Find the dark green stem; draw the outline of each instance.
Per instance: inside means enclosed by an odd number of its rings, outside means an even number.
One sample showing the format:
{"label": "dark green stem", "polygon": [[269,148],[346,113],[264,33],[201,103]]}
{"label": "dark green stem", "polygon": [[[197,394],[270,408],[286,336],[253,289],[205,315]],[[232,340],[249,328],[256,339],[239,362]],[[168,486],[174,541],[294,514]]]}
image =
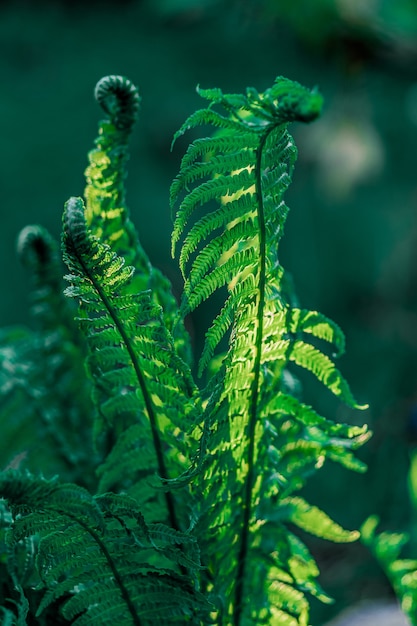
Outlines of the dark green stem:
{"label": "dark green stem", "polygon": [[262,154],[265,143],[271,129],[262,136],[257,150],[256,169],[255,173],[256,179],[255,185],[258,209],[259,245],[259,298],[257,314],[258,326],[256,340],[256,353],[254,365],[254,376],[251,387],[251,399],[248,429],[249,444],[247,456],[248,470],[244,487],[243,518],[241,540],[237,562],[238,571],[237,572],[234,605],[234,626],[239,626],[242,614],[244,586],[247,558],[249,547],[249,529],[252,512],[252,493],[254,481],[255,431],[256,427],[260,377],[263,335],[263,323],[265,300],[266,262],[266,232],[262,190]]}

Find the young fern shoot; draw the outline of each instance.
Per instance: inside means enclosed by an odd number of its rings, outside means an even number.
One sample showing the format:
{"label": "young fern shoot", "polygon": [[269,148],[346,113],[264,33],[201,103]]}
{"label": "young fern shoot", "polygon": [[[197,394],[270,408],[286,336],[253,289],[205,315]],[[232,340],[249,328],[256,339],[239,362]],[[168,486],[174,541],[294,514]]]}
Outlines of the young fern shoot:
{"label": "young fern shoot", "polygon": [[167,281],[158,270],[152,267],[142,247],[126,206],[125,193],[126,164],[128,156],[128,140],[139,109],[139,95],[133,84],[123,77],[110,76],[102,79],[96,86],[96,98],[110,117],[100,124],[96,147],[89,155],[89,165],[86,171],[85,208],[81,199],[70,199],[65,207],[63,244],[64,258],[71,272],[67,278],[72,284],[66,294],[79,300],[80,325],[85,334],[90,351],[88,365],[94,385],[95,403],[97,408],[96,441],[104,441],[106,458],[98,469],[100,491],[122,487],[137,497],[153,519],[166,519],[156,502],[166,509],[171,525],[175,528],[189,525],[187,519],[180,524],[171,493],[156,487],[155,473],[162,479],[174,478],[181,470],[180,455],[185,460],[192,449],[190,439],[180,451],[180,433],[190,430],[201,418],[199,394],[188,367],[181,357],[188,358],[189,339],[181,327],[176,341],[170,332],[178,316],[176,304]]}
{"label": "young fern shoot", "polygon": [[102,243],[110,245],[112,250],[124,258],[126,263],[135,268],[130,288],[132,293],[138,293],[149,288],[155,302],[162,306],[162,313],[167,330],[172,331],[175,323],[175,343],[177,352],[189,363],[191,362],[191,348],[189,336],[182,324],[178,323],[177,304],[172,292],[170,283],[157,268],[152,266],[139,240],[138,234],[130,218],[126,200],[125,180],[127,175],[127,164],[129,156],[129,140],[140,110],[140,97],[137,89],[129,80],[120,76],[106,76],[96,84],[95,97],[109,117],[101,121],[95,147],[89,154],[89,165],[85,171],[87,182],[84,194],[86,206],[85,215],[87,224],[92,234],[98,237]]}
{"label": "young fern shoot", "polygon": [[353,459],[351,451],[366,439],[366,428],[353,428],[328,421],[294,398],[286,389],[284,373],[291,362],[312,372],[329,390],[353,408],[357,406],[348,385],[329,357],[307,340],[310,335],[334,345],[337,353],[343,351],[343,336],[339,328],[322,314],[292,307],[284,292],[284,272],[278,260],[278,246],[288,210],[282,197],[290,182],[297,151],[287,129],[289,121],[312,122],[321,111],[322,96],[286,79],[278,78],[272,88],[261,94],[250,88],[245,95],[225,95],[219,89],[199,90],[200,95],[209,101],[209,106],[190,116],[175,137],[199,125],[213,125],[217,131],[212,137],[198,139],[189,146],[171,190],[172,205],[178,204],[172,239],[174,252],[184,236],[179,262],[185,281],[181,312],[184,317],[220,288],[227,288],[227,299],[208,332],[200,361],[200,374],[209,363],[220,341],[230,328],[228,349],[222,364],[222,374],[210,382],[206,418],[211,432],[204,473],[197,481],[196,491],[207,495],[201,503],[200,531],[207,573],[206,588],[218,600],[217,624],[239,626],[254,624],[308,624],[308,604],[302,593],[306,590],[326,600],[315,579],[318,570],[301,541],[286,527],[287,522],[336,541],[353,541],[359,533],[345,531],[316,508],[291,494],[302,486],[306,476],[327,457],[362,471],[362,465]]}
{"label": "young fern shoot", "polygon": [[[166,278],[151,265],[130,218],[124,195],[129,139],[140,105],[135,85],[121,76],[107,76],[97,84],[96,97],[108,116],[100,125],[95,147],[90,153],[84,198],[73,197],[64,205],[62,251],[67,269],[67,306],[62,306],[62,289],[56,275],[56,250],[45,230],[33,226],[20,238],[23,256],[33,262],[38,282],[37,308],[41,330],[37,335],[16,327],[0,337],[0,385],[4,415],[36,413],[41,405],[63,415],[53,433],[72,472],[50,479],[9,468],[0,474],[2,524],[0,530],[0,573],[9,581],[2,613],[8,624],[123,626],[189,624],[199,626],[309,626],[309,593],[326,602],[330,600],[317,581],[319,569],[295,528],[335,541],[354,541],[359,533],[346,530],[297,493],[327,459],[361,472],[365,468],[353,453],[370,436],[366,428],[335,423],[301,401],[288,383],[297,367],[311,372],[331,393],[351,407],[359,408],[346,382],[325,349],[340,355],[345,348],[342,330],[322,314],[297,307],[288,293],[287,279],[277,254],[288,210],[284,201],[296,158],[296,148],[287,127],[291,121],[311,122],[320,114],[322,99],[318,92],[281,77],[264,94],[249,88],[245,95],[223,94],[220,89],[198,90],[209,106],[191,115],[174,138],[199,125],[214,127],[212,136],[195,140],[189,147],[171,189],[171,202],[176,211],[172,242],[184,276],[184,294],[178,307]],[[199,375],[208,370],[208,383],[199,385],[193,376],[190,342],[183,320],[220,288],[227,298],[208,331],[199,363]],[[95,453],[69,454],[82,443],[65,430],[73,423],[65,419],[67,397],[79,383],[82,401],[76,423],[87,423]],[[37,345],[55,364],[60,338],[65,338],[63,365],[51,379],[60,393],[43,389],[44,363],[36,365]],[[14,372],[19,371],[18,390],[33,388],[30,394],[15,396]],[[228,345],[219,359],[219,345]]]}

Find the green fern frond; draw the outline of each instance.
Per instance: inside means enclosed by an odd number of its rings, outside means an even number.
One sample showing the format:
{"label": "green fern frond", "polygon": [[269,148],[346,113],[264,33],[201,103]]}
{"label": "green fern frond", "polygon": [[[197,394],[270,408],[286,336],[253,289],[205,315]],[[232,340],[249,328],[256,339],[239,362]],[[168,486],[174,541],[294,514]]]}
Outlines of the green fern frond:
{"label": "green fern frond", "polygon": [[345,348],[345,338],[343,332],[335,322],[319,312],[292,308],[291,310],[290,331],[294,333],[306,333],[324,341],[333,346],[336,350],[334,356],[338,357],[344,354]]}
{"label": "green fern frond", "polygon": [[321,538],[338,543],[351,542],[357,540],[360,535],[359,531],[347,531],[328,517],[325,513],[316,507],[308,504],[303,498],[297,497],[289,497],[281,501],[280,506],[280,516],[285,512],[286,519],[300,528]]}
{"label": "green fern frond", "polygon": [[[190,312],[220,287],[229,283],[229,297],[233,297],[236,286],[242,289],[245,281],[251,281],[253,287],[252,294],[256,292],[260,277],[258,272],[262,269],[264,290],[266,282],[266,265],[279,267],[276,257],[277,243],[281,233],[287,210],[282,200],[283,194],[288,185],[295,158],[295,148],[283,124],[272,121],[266,128],[264,119],[257,127],[254,116],[241,118],[239,129],[235,133],[239,138],[243,136],[248,147],[243,150],[231,142],[225,145],[221,141],[217,149],[228,150],[221,158],[229,162],[229,171],[208,180],[198,181],[180,203],[173,230],[173,247],[177,242],[198,206],[216,200],[220,209],[209,212],[192,227],[185,240],[180,262],[183,273],[192,253],[196,253],[189,275],[185,274],[186,284],[181,310],[185,314]],[[202,177],[206,178],[206,166],[204,162],[190,165],[187,158],[175,184],[174,202],[180,199],[180,191],[187,191],[182,179],[186,179],[190,167],[201,169]],[[212,343],[208,334],[204,353],[213,353],[216,346]],[[207,239],[220,228],[220,233],[207,243]],[[235,166],[235,153],[240,155],[239,167]],[[215,147],[208,160],[218,157]],[[272,141],[266,141],[271,133],[275,134]],[[279,154],[278,162],[271,160]],[[258,208],[262,198],[262,211]],[[242,154],[247,159],[242,162]],[[242,221],[246,226],[238,226]],[[203,363],[208,362],[205,356]]]}
{"label": "green fern frond", "polygon": [[402,609],[409,619],[412,626],[417,626],[417,559],[401,558],[402,549],[408,544],[410,538],[408,533],[376,532],[379,521],[378,516],[370,516],[361,527],[361,535],[362,541],[374,555],[387,576],[401,605]]}
{"label": "green fern frond", "polygon": [[89,154],[89,165],[85,172],[87,183],[85,191],[86,211],[86,221],[93,235],[97,236],[101,242],[109,245],[117,254],[125,259],[126,264],[136,269],[131,281],[131,293],[137,293],[151,288],[153,299],[162,306],[165,324],[171,332],[175,331],[174,337],[176,349],[183,359],[191,363],[191,350],[189,338],[182,323],[178,318],[178,307],[169,282],[158,269],[153,267],[140,243],[138,235],[130,216],[126,201],[125,178],[126,180],[130,136],[138,116],[140,105],[140,98],[137,88],[125,77],[112,75],[103,78],[96,84],[95,95],[98,102],[109,117],[100,123],[96,146]]}
{"label": "green fern frond", "polygon": [[[0,503],[0,574],[2,581],[2,600],[4,604],[0,609],[0,616],[4,625],[17,626],[26,626],[29,610],[29,602],[24,593],[24,586],[30,584],[35,585],[32,575],[34,570],[34,554],[32,541],[28,540],[14,549],[10,546],[10,542],[6,540],[13,519],[3,499]],[[9,585],[5,582],[9,578]]]}
{"label": "green fern frond", "polygon": [[67,202],[64,215],[63,249],[65,261],[71,274],[65,278],[71,283],[66,293],[80,302],[79,322],[86,337],[89,348],[88,366],[94,385],[94,401],[97,408],[96,441],[105,445],[103,462],[98,471],[101,481],[100,490],[127,489],[159,521],[169,518],[174,529],[179,527],[171,493],[156,489],[157,477],[164,479],[173,478],[191,462],[192,446],[186,436],[198,423],[201,418],[198,392],[193,382],[189,369],[176,354],[171,336],[164,326],[160,307],[152,301],[149,291],[133,295],[130,287],[135,268],[127,266],[123,259],[89,233],[85,222],[83,201],[73,198]]}
{"label": "green fern frond", "polygon": [[[86,208],[86,220],[93,235],[97,236],[102,242],[112,246],[115,252],[125,258],[127,264],[138,267],[139,275],[148,275],[150,271],[149,261],[139,244],[137,234],[130,218],[126,203],[125,179],[127,175],[128,145],[131,133],[139,112],[140,98],[136,87],[128,80],[120,76],[108,76],[97,82],[94,96],[110,118],[100,123],[95,149],[89,153],[89,165],[86,171],[87,186],[85,190]],[[140,292],[145,286],[141,285]]]}
{"label": "green fern frond", "polygon": [[188,561],[198,568],[198,554],[194,548],[195,540],[185,533],[179,533],[162,525],[147,525],[134,500],[123,495],[109,494],[93,498],[86,490],[72,484],[61,484],[55,479],[50,481],[9,471],[0,477],[0,496],[6,499],[13,514],[13,522],[9,532],[9,544],[15,547],[22,538],[36,535],[39,541],[36,564],[44,594],[36,615],[41,616],[50,605],[59,602],[62,615],[70,623],[79,626],[90,624],[113,624],[143,626],[152,624],[180,623],[201,624],[200,619],[208,607],[202,596],[193,588],[193,582],[178,573],[180,559],[188,555]]}
{"label": "green fern frond", "polygon": [[[72,302],[63,296],[62,263],[58,255],[58,245],[44,228],[37,226],[28,226],[20,233],[18,241],[18,253],[32,280],[31,311],[35,329],[12,328],[1,333],[0,344],[0,406],[3,422],[2,443],[9,462],[14,462],[13,457],[20,458],[26,466],[35,469],[46,455],[48,462],[43,467],[52,473],[66,471],[72,480],[80,480],[83,485],[91,476],[95,460],[89,440],[91,422],[87,419],[92,410],[90,397],[91,389],[89,382],[85,377],[84,364],[86,349],[83,338],[73,321],[75,309]],[[45,451],[49,444],[51,452]]]}
{"label": "green fern frond", "polygon": [[218,209],[201,217],[190,229],[184,241],[181,251],[179,261],[180,267],[184,275],[187,262],[192,254],[196,251],[200,241],[203,241],[219,228],[227,226],[229,222],[233,223],[236,219],[241,218],[242,212],[245,212],[251,205],[251,198],[249,194],[245,194],[233,203],[229,202]]}
{"label": "green fern frond", "polygon": [[354,408],[360,408],[353,396],[351,392],[348,384],[329,357],[313,346],[302,341],[296,341],[292,344],[289,359],[298,365],[310,371],[336,396],[348,405]]}
{"label": "green fern frond", "polygon": [[32,302],[32,314],[40,328],[49,331],[55,327],[59,309],[60,310],[59,319],[63,323],[73,324],[72,306],[62,296],[62,263],[59,253],[59,246],[46,229],[37,225],[31,225],[24,228],[19,235],[17,245],[18,256],[31,275],[33,285]]}
{"label": "green fern frond", "polygon": [[[358,535],[344,530],[319,510],[293,495],[328,458],[357,470],[364,469],[351,452],[367,439],[366,430],[335,425],[285,393],[284,375],[291,362],[311,372],[331,392],[352,407],[357,407],[348,385],[329,356],[309,341],[324,342],[338,355],[344,351],[344,337],[337,325],[318,313],[291,306],[277,249],[288,211],[283,198],[291,179],[297,151],[287,129],[289,121],[311,121],[320,113],[321,95],[280,77],[263,95],[249,88],[245,95],[222,94],[221,90],[198,90],[210,103],[208,107],[192,115],[177,133],[175,139],[189,128],[207,124],[221,130],[213,138],[194,142],[188,149],[171,189],[171,205],[178,204],[172,239],[173,251],[183,238],[180,262],[185,281],[181,312],[184,317],[221,288],[228,290],[225,304],[208,331],[200,362],[200,372],[208,366],[219,343],[230,329],[229,347],[222,363],[222,373],[209,384],[210,394],[206,410],[211,435],[207,444],[207,460],[203,477],[197,480],[199,490],[207,494],[201,509],[199,527],[209,574],[206,583],[217,600],[219,623],[240,626],[252,624],[308,624],[308,605],[302,594],[306,591],[326,599],[316,580],[317,566],[309,570],[308,583],[295,566],[300,552],[308,554],[300,540],[289,540],[287,523],[318,532],[336,541],[354,541]],[[281,551],[273,548],[277,537],[281,537],[286,548]],[[258,585],[257,581],[271,581],[269,586]]]}

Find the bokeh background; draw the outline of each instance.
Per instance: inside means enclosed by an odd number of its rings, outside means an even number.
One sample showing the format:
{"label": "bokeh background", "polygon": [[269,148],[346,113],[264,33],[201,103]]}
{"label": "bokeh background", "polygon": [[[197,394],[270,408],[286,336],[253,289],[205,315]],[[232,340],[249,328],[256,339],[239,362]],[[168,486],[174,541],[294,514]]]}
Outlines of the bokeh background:
{"label": "bokeh background", "polygon": [[[292,187],[285,198],[291,210],[281,245],[281,262],[292,273],[301,305],[321,311],[339,323],[347,336],[347,353],[339,362],[358,400],[371,406],[364,413],[335,406],[309,379],[304,381],[307,399],[338,420],[369,424],[375,435],[360,455],[370,466],[367,475],[354,475],[333,466],[323,470],[309,485],[307,496],[347,527],[358,527],[369,514],[379,514],[386,529],[411,531],[410,553],[417,557],[416,514],[411,504],[408,486],[409,459],[417,442],[417,9],[416,0],[282,0],[42,0],[19,2],[0,2],[0,268],[0,323],[4,326],[28,321],[28,280],[14,253],[18,231],[29,223],[41,223],[59,238],[62,205],[69,196],[83,194],[83,172],[101,114],[93,98],[94,83],[105,74],[125,74],[139,86],[143,100],[140,120],[133,137],[128,183],[128,197],[131,213],[152,261],[170,277],[179,293],[182,279],[169,253],[171,222],[168,204],[169,185],[177,171],[185,142],[170,151],[171,138],[187,116],[202,104],[194,87],[220,87],[227,92],[239,92],[252,85],[262,92],[279,74],[311,86],[318,85],[326,100],[322,118],[310,127],[292,127],[300,153]],[[361,544],[340,547],[313,540],[309,542],[322,568],[322,584],[338,601],[332,608],[313,603],[313,624],[321,624],[344,606],[365,598],[387,597],[392,593],[384,576]],[[189,322],[198,350],[211,312],[206,308]]]}

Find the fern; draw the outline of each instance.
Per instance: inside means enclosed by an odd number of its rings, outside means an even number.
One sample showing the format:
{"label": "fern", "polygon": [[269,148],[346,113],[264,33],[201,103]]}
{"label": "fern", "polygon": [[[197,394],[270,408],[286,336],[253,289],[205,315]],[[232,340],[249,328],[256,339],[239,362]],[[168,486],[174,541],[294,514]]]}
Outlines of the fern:
{"label": "fern", "polygon": [[[308,626],[310,594],[325,602],[331,601],[318,583],[318,567],[296,528],[339,543],[357,539],[358,531],[347,531],[299,493],[309,477],[329,459],[359,472],[365,469],[354,453],[369,436],[366,428],[334,423],[303,402],[296,391],[296,368],[310,371],[334,396],[354,408],[358,406],[333,359],[344,351],[344,335],[337,325],[320,313],[299,308],[289,278],[278,261],[278,247],[288,210],[284,201],[296,158],[296,149],[287,128],[292,121],[311,122],[320,113],[322,96],[282,77],[262,94],[251,88],[243,95],[225,95],[218,89],[198,90],[210,104],[190,117],[173,139],[201,125],[214,127],[212,136],[196,139],[187,150],[171,190],[171,203],[176,212],[172,240],[184,277],[184,292],[179,307],[164,276],[150,265],[126,206],[125,180],[129,138],[141,103],[136,88],[125,78],[110,75],[98,83],[95,96],[107,115],[90,156],[84,198],[70,198],[64,208],[62,251],[67,270],[64,299],[55,243],[41,227],[31,227],[21,236],[19,248],[35,276],[34,331],[17,327],[4,331],[0,342],[2,414],[19,426],[37,420],[48,429],[64,466],[58,468],[63,480],[38,476],[40,466],[28,465],[18,449],[0,476],[0,497],[4,498],[1,549],[7,591],[2,610],[4,624],[106,624],[135,625],[183,623],[225,626],[268,625]],[[205,384],[194,381],[189,341],[183,319],[218,290],[227,297],[210,327],[199,362],[199,374],[207,371]],[[88,432],[93,449],[83,446]]]}
{"label": "fern", "polygon": [[[361,534],[362,542],[372,553],[387,577],[392,587],[404,613],[408,618],[413,626],[417,625],[417,558],[406,558],[403,554],[408,547],[408,552],[415,552],[415,527],[413,522],[410,531],[397,533],[385,531],[376,531],[380,521],[378,517],[373,515],[364,522],[361,528]],[[408,479],[408,490],[413,513],[413,521],[414,523],[417,509],[417,453],[414,449],[411,454],[411,461]]]}
{"label": "fern", "polygon": [[372,552],[386,574],[394,590],[397,597],[400,601],[402,609],[409,619],[411,624],[415,626],[416,622],[417,600],[417,560],[409,558],[401,558],[401,553],[403,549],[409,541],[408,533],[379,532],[377,535],[376,530],[379,523],[377,516],[371,516],[366,520],[361,529],[362,541]]}
{"label": "fern", "polygon": [[[154,623],[155,618],[161,621],[168,618],[174,622],[200,623],[186,619],[199,613],[204,604],[204,599],[194,592],[189,583],[176,573],[175,566],[181,560],[198,569],[198,552],[195,547],[195,539],[185,533],[179,533],[160,524],[147,525],[135,501],[127,496],[109,494],[93,497],[85,490],[73,484],[60,484],[56,480],[48,481],[6,472],[0,482],[1,493],[8,501],[16,518],[11,539],[13,547],[22,538],[32,534],[38,536],[37,568],[42,582],[47,590],[38,606],[38,615],[57,600],[62,600],[61,613],[68,622],[76,625],[93,624],[131,623],[136,626]],[[163,567],[152,565],[152,557],[163,555]]]}
{"label": "fern", "polygon": [[[86,220],[91,232],[125,259],[126,263],[134,267],[135,272],[131,285],[132,294],[151,288],[153,299],[162,306],[164,321],[170,332],[177,320],[177,303],[172,293],[170,283],[157,268],[153,267],[141,245],[135,228],[130,218],[125,196],[126,165],[128,158],[128,143],[133,126],[138,116],[140,105],[140,98],[137,90],[128,79],[118,76],[108,76],[99,81],[95,90],[96,99],[109,117],[100,124],[95,149],[89,153],[89,165],[86,171],[87,186],[85,190],[86,210]],[[178,323],[175,328],[175,337],[176,349],[186,361],[191,362],[191,350],[189,337],[182,325]]]}
{"label": "fern", "polygon": [[87,339],[90,350],[88,365],[94,383],[95,405],[98,409],[96,426],[97,442],[105,438],[104,461],[97,470],[101,480],[99,490],[122,488],[134,493],[144,507],[149,507],[157,520],[165,519],[157,504],[163,501],[172,526],[178,528],[177,516],[170,493],[155,489],[151,479],[157,475],[165,480],[171,476],[167,462],[174,461],[173,471],[179,472],[180,468],[175,466],[176,459],[164,445],[176,448],[177,440],[175,429],[184,432],[198,422],[198,394],[188,368],[175,353],[172,339],[162,320],[161,308],[153,303],[148,290],[135,295],[131,293],[131,281],[134,277],[134,269],[87,231],[82,200],[72,199],[67,202],[64,217],[63,246],[65,260],[71,273],[67,278],[71,283],[65,294],[80,300],[83,315],[79,320]]}
{"label": "fern", "polygon": [[[179,261],[186,282],[180,311],[185,316],[220,288],[227,287],[227,300],[207,334],[200,365],[200,374],[208,363],[224,334],[231,328],[228,351],[223,361],[223,374],[211,391],[207,412],[212,436],[208,445],[206,470],[196,489],[208,494],[201,507],[201,526],[210,577],[206,584],[220,597],[219,624],[307,624],[308,605],[300,593],[306,589],[324,600],[325,596],[314,580],[317,572],[309,557],[299,557],[306,549],[285,527],[286,522],[335,541],[353,541],[359,534],[343,531],[322,513],[292,493],[303,485],[306,477],[328,457],[350,465],[350,451],[366,438],[366,429],[339,427],[339,439],[333,439],[334,427],[287,393],[282,375],[291,362],[312,372],[329,390],[352,407],[357,407],[347,384],[329,357],[307,341],[310,334],[334,345],[338,353],[344,348],[339,328],[319,313],[295,309],[287,302],[282,288],[283,272],[276,253],[288,210],[282,198],[290,180],[297,152],[286,127],[290,121],[311,121],[320,113],[321,96],[281,77],[263,95],[250,88],[245,96],[225,95],[219,90],[200,90],[200,94],[210,102],[209,107],[191,115],[177,134],[201,124],[215,126],[221,132],[208,140],[201,139],[190,145],[171,189],[171,203],[179,202],[173,233],[173,251],[181,237],[185,237]],[[303,575],[297,570],[297,561],[305,560]],[[270,550],[280,537],[282,549]],[[205,213],[199,218],[199,208],[207,206]]]}
{"label": "fern", "polygon": [[[91,424],[86,416],[91,415],[90,385],[84,374],[85,345],[74,323],[74,308],[63,295],[62,265],[57,244],[44,228],[36,226],[28,226],[19,234],[18,251],[23,264],[31,270],[33,284],[32,301],[32,315],[35,329],[19,328],[6,329],[1,333],[0,346],[0,383],[1,387],[0,406],[3,419],[2,443],[8,454],[8,462],[14,462],[13,457],[27,458],[27,464],[34,469],[45,454],[51,459],[50,467],[46,463],[44,468],[52,472],[66,470],[72,479],[92,487],[93,471],[95,461],[89,441],[91,437]],[[45,436],[49,447],[43,450],[39,443]],[[28,433],[27,441],[23,440],[22,433]]]}

